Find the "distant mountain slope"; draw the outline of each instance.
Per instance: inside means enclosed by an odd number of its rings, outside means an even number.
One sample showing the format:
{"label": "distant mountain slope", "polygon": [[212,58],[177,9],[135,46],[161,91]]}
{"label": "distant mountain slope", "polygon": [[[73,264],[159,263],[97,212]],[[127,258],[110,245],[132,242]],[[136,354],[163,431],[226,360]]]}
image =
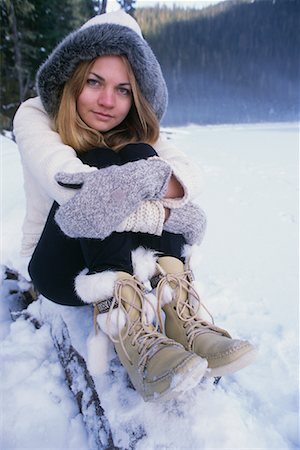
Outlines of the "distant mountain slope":
{"label": "distant mountain slope", "polygon": [[201,10],[192,10],[157,8],[138,10],[135,15],[160,62],[168,84],[170,95],[170,109],[165,119],[166,123],[177,124],[190,122],[203,123],[234,122],[249,122],[267,120],[294,120],[299,118],[299,64],[300,34],[298,30],[300,15],[300,0],[261,0],[257,1],[243,0],[234,0]]}

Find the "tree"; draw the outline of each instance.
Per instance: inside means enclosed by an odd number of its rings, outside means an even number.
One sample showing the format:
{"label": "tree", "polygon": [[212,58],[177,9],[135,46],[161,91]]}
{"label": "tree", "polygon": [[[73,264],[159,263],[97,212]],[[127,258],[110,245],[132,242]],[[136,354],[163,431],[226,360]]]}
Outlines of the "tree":
{"label": "tree", "polygon": [[[29,45],[27,40],[23,40],[22,31],[25,24],[26,18],[34,13],[34,4],[29,0],[1,0],[0,18],[1,20],[1,110],[1,122],[5,125],[9,124],[10,110],[13,109],[28,96],[28,91],[30,84],[30,69],[25,54],[29,49],[26,47]],[[12,70],[15,76],[11,77]]]}
{"label": "tree", "polygon": [[134,17],[135,7],[136,0],[118,0],[118,2],[120,5],[122,9],[125,9],[123,10]]}
{"label": "tree", "polygon": [[64,36],[79,26],[95,14],[96,0],[53,0],[49,2],[45,0],[1,0],[0,16],[1,22],[1,64],[1,128],[11,128],[11,118],[20,103],[30,96],[36,95],[35,88],[35,76],[38,68],[52,50]]}
{"label": "tree", "polygon": [[95,0],[95,10],[97,13],[98,14],[102,14],[106,13],[107,5],[107,0]]}

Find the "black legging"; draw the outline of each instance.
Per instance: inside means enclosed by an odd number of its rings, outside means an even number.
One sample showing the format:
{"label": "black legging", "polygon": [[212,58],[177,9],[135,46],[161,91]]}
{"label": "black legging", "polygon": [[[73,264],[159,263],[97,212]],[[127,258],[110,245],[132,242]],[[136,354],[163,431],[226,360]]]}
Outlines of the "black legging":
{"label": "black legging", "polygon": [[[29,264],[29,273],[37,290],[47,298],[57,303],[72,306],[83,306],[84,304],[74,291],[74,279],[83,268],[87,267],[90,273],[101,272],[107,270],[124,271],[133,274],[131,251],[140,246],[161,252],[165,255],[180,258],[185,241],[182,235],[170,233],[163,231],[162,236],[158,236],[145,233],[124,232],[120,233],[114,232],[104,240],[80,238],[76,239],[67,237],[60,229],[53,217],[59,205],[54,201],[42,234]],[[156,155],[155,149],[146,144],[129,144],[117,153],[107,148],[97,148],[80,155],[80,159],[86,164],[99,168],[103,168],[112,165],[121,165],[127,162],[143,159]]]}

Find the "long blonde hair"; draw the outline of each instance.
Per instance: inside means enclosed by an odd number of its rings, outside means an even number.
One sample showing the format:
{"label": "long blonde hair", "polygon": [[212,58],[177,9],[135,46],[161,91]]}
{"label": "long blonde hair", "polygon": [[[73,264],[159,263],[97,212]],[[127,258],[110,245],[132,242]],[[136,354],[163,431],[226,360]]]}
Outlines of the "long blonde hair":
{"label": "long blonde hair", "polygon": [[159,135],[159,123],[157,118],[150,105],[142,94],[138,85],[131,67],[126,57],[121,55],[121,57],[126,66],[133,96],[133,100],[131,108],[127,116],[121,124],[115,128],[107,132],[103,133],[89,127],[80,117],[77,111],[76,104],[78,98],[85,84],[95,59],[91,61],[84,61],[79,64],[70,79],[65,83],[58,111],[54,119],[55,128],[64,143],[74,148],[78,153],[86,151],[92,148],[103,146],[112,148],[113,150],[117,151],[127,144],[132,143],[143,142],[151,144],[155,143]]}

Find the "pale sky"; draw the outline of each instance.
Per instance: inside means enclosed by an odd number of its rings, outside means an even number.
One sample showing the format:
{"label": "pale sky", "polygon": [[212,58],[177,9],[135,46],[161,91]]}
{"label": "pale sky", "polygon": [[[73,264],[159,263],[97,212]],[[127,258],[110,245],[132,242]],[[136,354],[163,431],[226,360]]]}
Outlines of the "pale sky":
{"label": "pale sky", "polygon": [[[210,5],[219,3],[227,0],[136,0],[136,7],[145,6],[153,6],[157,4],[166,4],[172,6],[174,3],[179,6],[197,7],[201,8]],[[119,5],[116,0],[108,0],[107,11],[111,11],[119,9]]]}

